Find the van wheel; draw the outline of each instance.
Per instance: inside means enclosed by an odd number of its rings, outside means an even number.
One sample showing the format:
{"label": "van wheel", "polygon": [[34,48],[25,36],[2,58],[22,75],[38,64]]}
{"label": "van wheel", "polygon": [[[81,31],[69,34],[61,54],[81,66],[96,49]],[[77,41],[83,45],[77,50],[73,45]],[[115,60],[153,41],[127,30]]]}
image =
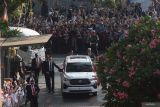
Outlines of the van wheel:
{"label": "van wheel", "polygon": [[93,95],[96,96],[97,96],[97,92],[93,92]]}

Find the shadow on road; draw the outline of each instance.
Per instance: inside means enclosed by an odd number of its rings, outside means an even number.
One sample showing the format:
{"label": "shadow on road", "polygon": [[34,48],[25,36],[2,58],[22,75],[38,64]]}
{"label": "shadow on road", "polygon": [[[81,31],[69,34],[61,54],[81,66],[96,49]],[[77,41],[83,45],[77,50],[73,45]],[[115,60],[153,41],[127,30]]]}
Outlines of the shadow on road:
{"label": "shadow on road", "polygon": [[95,96],[94,95],[85,93],[86,94],[81,93],[79,94],[67,94],[64,98],[63,96],[63,101],[66,102],[78,102],[83,101],[81,102],[88,100],[94,99],[97,97]]}

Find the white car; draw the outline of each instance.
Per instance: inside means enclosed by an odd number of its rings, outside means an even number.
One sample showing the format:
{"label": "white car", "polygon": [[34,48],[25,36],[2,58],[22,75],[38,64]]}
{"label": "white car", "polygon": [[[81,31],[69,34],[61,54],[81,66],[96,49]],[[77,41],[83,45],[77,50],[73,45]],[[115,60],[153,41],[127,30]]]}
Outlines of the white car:
{"label": "white car", "polygon": [[[40,44],[35,44],[37,45],[20,46],[17,50],[17,54],[21,56],[22,57],[26,67],[27,71],[30,71],[31,67],[31,62],[32,60],[35,56],[35,54],[39,54],[38,55],[41,59],[43,62],[45,59],[45,54],[46,50],[44,46]],[[10,25],[9,29],[12,30],[16,30],[20,32],[20,36],[22,37],[35,36],[41,36],[39,35],[41,34],[36,31],[28,28],[20,27],[11,27]]]}
{"label": "white car", "polygon": [[68,93],[94,93],[92,94],[96,96],[97,94],[97,77],[94,65],[90,57],[86,55],[70,55],[72,56],[67,56],[64,62],[64,69],[62,73],[61,74],[61,86],[62,96],[64,96]]}

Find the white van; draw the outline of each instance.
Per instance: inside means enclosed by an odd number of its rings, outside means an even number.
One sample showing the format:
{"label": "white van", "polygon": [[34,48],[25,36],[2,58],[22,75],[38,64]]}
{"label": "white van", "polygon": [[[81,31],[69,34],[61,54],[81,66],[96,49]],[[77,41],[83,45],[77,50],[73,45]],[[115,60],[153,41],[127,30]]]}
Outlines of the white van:
{"label": "white van", "polygon": [[86,55],[70,55],[72,56],[67,56],[64,63],[64,70],[61,74],[61,86],[62,96],[65,97],[67,93],[94,93],[92,94],[96,96],[97,94],[97,76],[96,72],[94,68],[94,65],[90,57]]}
{"label": "white van", "polygon": [[[43,62],[45,59],[45,52],[46,50],[43,45],[39,44],[35,44],[37,45],[23,46],[19,47],[17,50],[17,54],[21,56],[23,59],[26,67],[29,68],[31,67],[31,62],[32,60],[35,56],[35,54],[39,54],[38,55],[41,59]],[[20,36],[36,36],[41,35],[36,31],[28,28],[18,27],[9,27],[10,30],[18,30],[20,32]]]}

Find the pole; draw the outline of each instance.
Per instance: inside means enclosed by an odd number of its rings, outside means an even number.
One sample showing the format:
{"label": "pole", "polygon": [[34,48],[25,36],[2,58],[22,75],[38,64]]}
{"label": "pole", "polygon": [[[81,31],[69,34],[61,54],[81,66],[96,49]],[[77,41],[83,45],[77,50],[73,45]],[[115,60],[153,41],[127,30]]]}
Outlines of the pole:
{"label": "pole", "polygon": [[69,0],[66,0],[66,15],[67,17],[69,6]]}
{"label": "pole", "polygon": [[[5,55],[4,48],[2,48],[2,45],[4,42],[1,44],[0,45],[0,88],[2,88],[2,80],[4,77],[3,78],[2,74],[4,71],[4,59]],[[7,24],[7,28],[8,26],[8,19],[7,6],[7,2],[4,0],[3,0],[4,6],[4,13],[2,19],[3,17],[3,23]],[[0,38],[2,36],[0,31]],[[1,30],[2,30],[4,29],[0,29]],[[3,50],[3,51],[2,52],[2,50]]]}

